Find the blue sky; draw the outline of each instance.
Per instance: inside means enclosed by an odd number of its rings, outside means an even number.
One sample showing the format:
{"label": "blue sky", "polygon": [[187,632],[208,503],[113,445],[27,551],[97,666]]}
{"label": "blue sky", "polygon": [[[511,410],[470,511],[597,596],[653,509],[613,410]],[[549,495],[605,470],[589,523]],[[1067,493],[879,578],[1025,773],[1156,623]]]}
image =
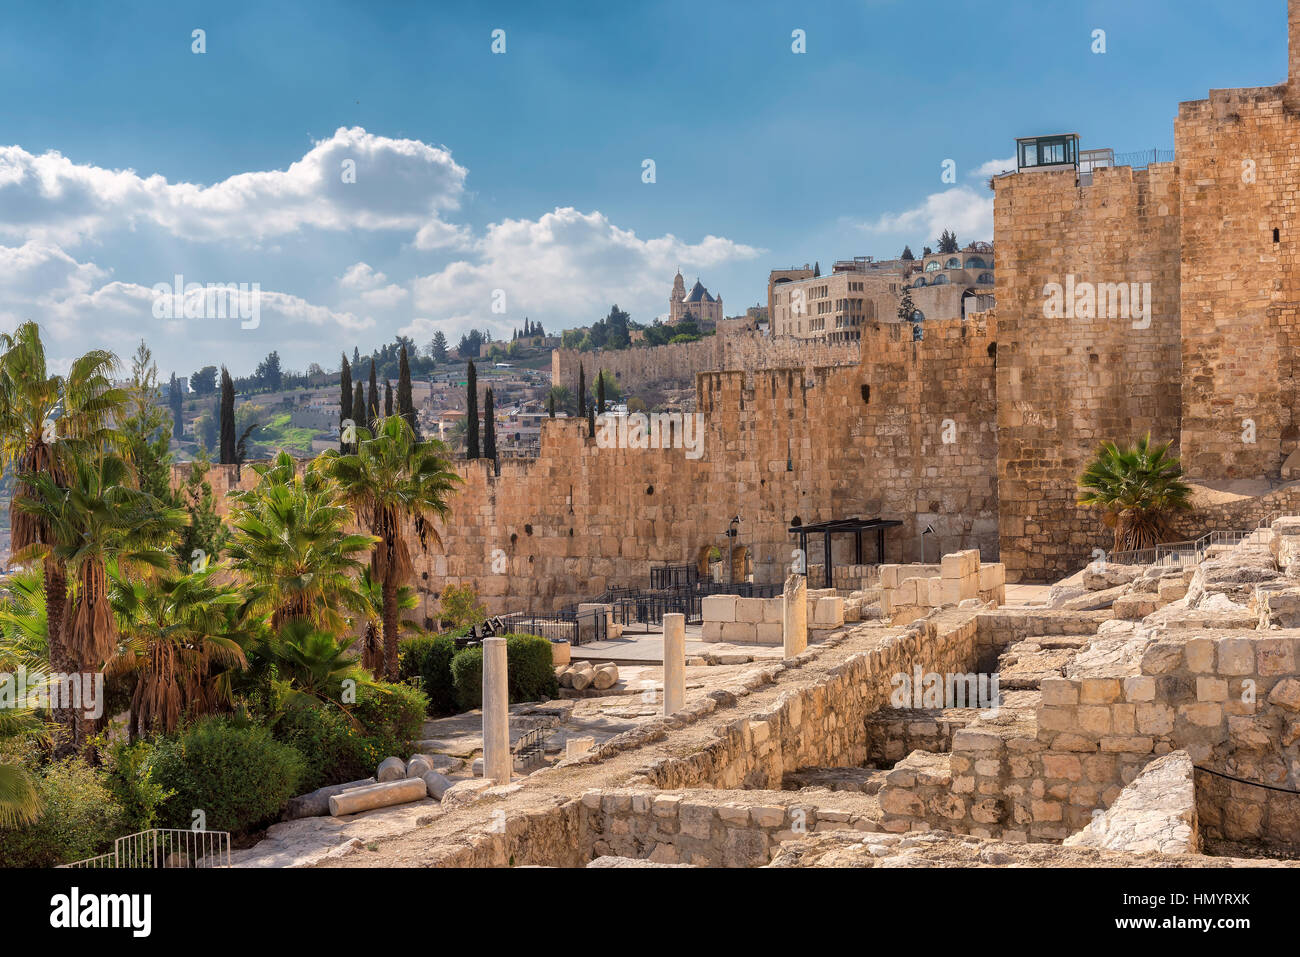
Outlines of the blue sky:
{"label": "blue sky", "polygon": [[[340,350],[377,345],[400,331],[425,344],[437,328],[454,341],[472,326],[505,336],[529,314],[552,330],[589,323],[617,302],[643,322],[663,314],[675,267],[722,295],[730,314],[763,299],[769,267],[858,255],[895,256],[906,241],[918,252],[949,224],[962,241],[991,238],[991,201],[980,168],[1012,155],[1015,136],[1067,130],[1119,151],[1172,147],[1176,104],[1216,88],[1270,85],[1286,77],[1285,0],[949,3],[861,0],[855,3],[257,3],[7,4],[0,41],[0,327],[34,317],[63,359],[94,343],[126,354],[145,336],[165,373],[222,361],[241,374],[274,347],[290,368],[336,365]],[[178,273],[193,282],[258,282],[264,295],[257,329],[218,319],[156,319],[151,288]],[[491,53],[491,31],[505,29],[506,53]],[[342,184],[339,169],[355,159],[358,182]],[[790,51],[794,29],[806,31],[806,54]],[[1094,29],[1106,30],[1106,54],[1091,52]],[[206,53],[191,53],[194,29],[206,30]],[[940,180],[945,159],[956,162],[957,183]],[[646,158],[655,161],[656,183],[641,182]],[[492,312],[494,291],[504,290],[505,314]]]}

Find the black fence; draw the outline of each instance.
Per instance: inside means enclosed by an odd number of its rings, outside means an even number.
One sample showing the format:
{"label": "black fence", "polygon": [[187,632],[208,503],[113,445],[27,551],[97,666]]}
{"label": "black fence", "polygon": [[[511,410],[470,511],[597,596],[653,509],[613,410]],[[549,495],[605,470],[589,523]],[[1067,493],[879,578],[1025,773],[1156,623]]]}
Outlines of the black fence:
{"label": "black fence", "polygon": [[607,617],[595,609],[579,612],[575,606],[569,606],[558,611],[544,615],[531,615],[524,613],[517,613],[500,617],[505,629],[499,633],[528,634],[539,636],[553,642],[568,641],[573,647],[594,641],[604,641],[607,637]]}

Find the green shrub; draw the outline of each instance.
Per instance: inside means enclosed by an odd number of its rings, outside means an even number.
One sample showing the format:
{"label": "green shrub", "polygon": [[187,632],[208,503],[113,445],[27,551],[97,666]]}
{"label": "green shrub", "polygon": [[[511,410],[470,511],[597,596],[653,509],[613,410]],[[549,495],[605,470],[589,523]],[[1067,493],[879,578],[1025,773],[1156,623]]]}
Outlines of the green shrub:
{"label": "green shrub", "polygon": [[482,647],[475,646],[463,649],[454,655],[451,665],[457,706],[462,711],[470,710],[481,707],[482,699]]}
{"label": "green shrub", "polygon": [[454,714],[456,710],[455,689],[451,669],[451,661],[455,654],[455,645],[452,635],[423,635],[404,642],[401,647],[399,657],[399,672],[401,680],[409,683],[411,679],[418,678],[422,689],[429,699],[428,714],[436,716]]}
{"label": "green shrub", "polygon": [[154,828],[159,811],[172,793],[158,783],[152,764],[155,747],[151,742],[141,741],[133,745],[121,742],[110,745],[105,756],[106,782],[125,817],[125,829],[133,833]]}
{"label": "green shrub", "polygon": [[[551,644],[545,638],[529,635],[506,635],[507,649],[509,695],[511,703],[534,701],[558,696],[558,685],[554,672]],[[451,668],[456,692],[457,705],[464,711],[482,706],[482,647],[471,647],[458,652],[453,659]]]}
{"label": "green shrub", "polygon": [[267,728],[233,723],[219,718],[204,718],[177,736],[164,738],[158,743],[152,764],[158,784],[174,792],[164,805],[160,818],[163,827],[191,828],[193,810],[203,810],[208,830],[247,831],[267,822],[277,815],[296,791],[305,771],[305,759],[296,749],[273,739]]}
{"label": "green shrub", "polygon": [[127,833],[126,817],[103,777],[79,757],[49,765],[36,779],[36,787],[42,802],[41,817],[32,824],[0,829],[0,867],[49,867],[91,857],[111,850],[114,839]]}
{"label": "green shrub", "polygon": [[555,676],[551,643],[545,638],[532,635],[513,634],[506,635],[510,697],[512,703],[526,702],[558,697],[558,682]]}
{"label": "green shrub", "polygon": [[294,748],[304,757],[305,767],[297,792],[304,793],[325,786],[353,781],[373,776],[380,761],[393,753],[395,743],[390,737],[370,734],[364,729],[358,729],[348,717],[335,708],[320,706],[303,706],[288,708],[274,727],[276,739]]}
{"label": "green shrub", "polygon": [[420,739],[422,726],[427,714],[428,698],[422,691],[407,684],[376,681],[373,686],[359,685],[357,691],[357,701],[349,710],[364,725],[368,734],[391,741],[392,747],[389,754],[407,750],[413,742]]}

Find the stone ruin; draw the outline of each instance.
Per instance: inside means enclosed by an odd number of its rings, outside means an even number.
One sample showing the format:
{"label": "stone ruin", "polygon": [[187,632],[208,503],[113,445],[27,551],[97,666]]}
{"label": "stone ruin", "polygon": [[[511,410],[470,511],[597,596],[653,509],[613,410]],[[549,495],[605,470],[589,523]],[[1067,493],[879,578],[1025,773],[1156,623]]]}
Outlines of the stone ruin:
{"label": "stone ruin", "polygon": [[383,840],[374,854],[331,856],[325,866],[826,866],[1293,866],[1300,850],[1300,534],[1300,519],[1288,518],[1175,563],[1144,566],[1093,565],[1038,606],[998,607],[995,586],[959,554],[940,563],[938,604],[904,625],[880,616],[819,631],[814,610],[826,597],[807,591],[810,644],[803,650],[732,673],[721,684],[703,686],[660,716],[510,783],[478,782],[423,817],[418,828]]}

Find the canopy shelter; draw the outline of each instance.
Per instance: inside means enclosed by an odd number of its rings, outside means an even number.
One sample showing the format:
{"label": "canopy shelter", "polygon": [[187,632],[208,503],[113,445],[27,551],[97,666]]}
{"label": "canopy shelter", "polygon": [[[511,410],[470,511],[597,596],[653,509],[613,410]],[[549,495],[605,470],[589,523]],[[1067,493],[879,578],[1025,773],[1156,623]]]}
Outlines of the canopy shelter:
{"label": "canopy shelter", "polygon": [[789,533],[799,535],[799,546],[807,565],[808,545],[808,536],[818,534],[824,535],[824,587],[833,587],[833,561],[832,536],[838,534],[853,534],[855,541],[855,564],[866,564],[863,555],[863,533],[869,531],[876,532],[876,559],[878,564],[884,564],[886,529],[903,526],[903,521],[896,520],[849,518],[802,525],[790,526]]}

